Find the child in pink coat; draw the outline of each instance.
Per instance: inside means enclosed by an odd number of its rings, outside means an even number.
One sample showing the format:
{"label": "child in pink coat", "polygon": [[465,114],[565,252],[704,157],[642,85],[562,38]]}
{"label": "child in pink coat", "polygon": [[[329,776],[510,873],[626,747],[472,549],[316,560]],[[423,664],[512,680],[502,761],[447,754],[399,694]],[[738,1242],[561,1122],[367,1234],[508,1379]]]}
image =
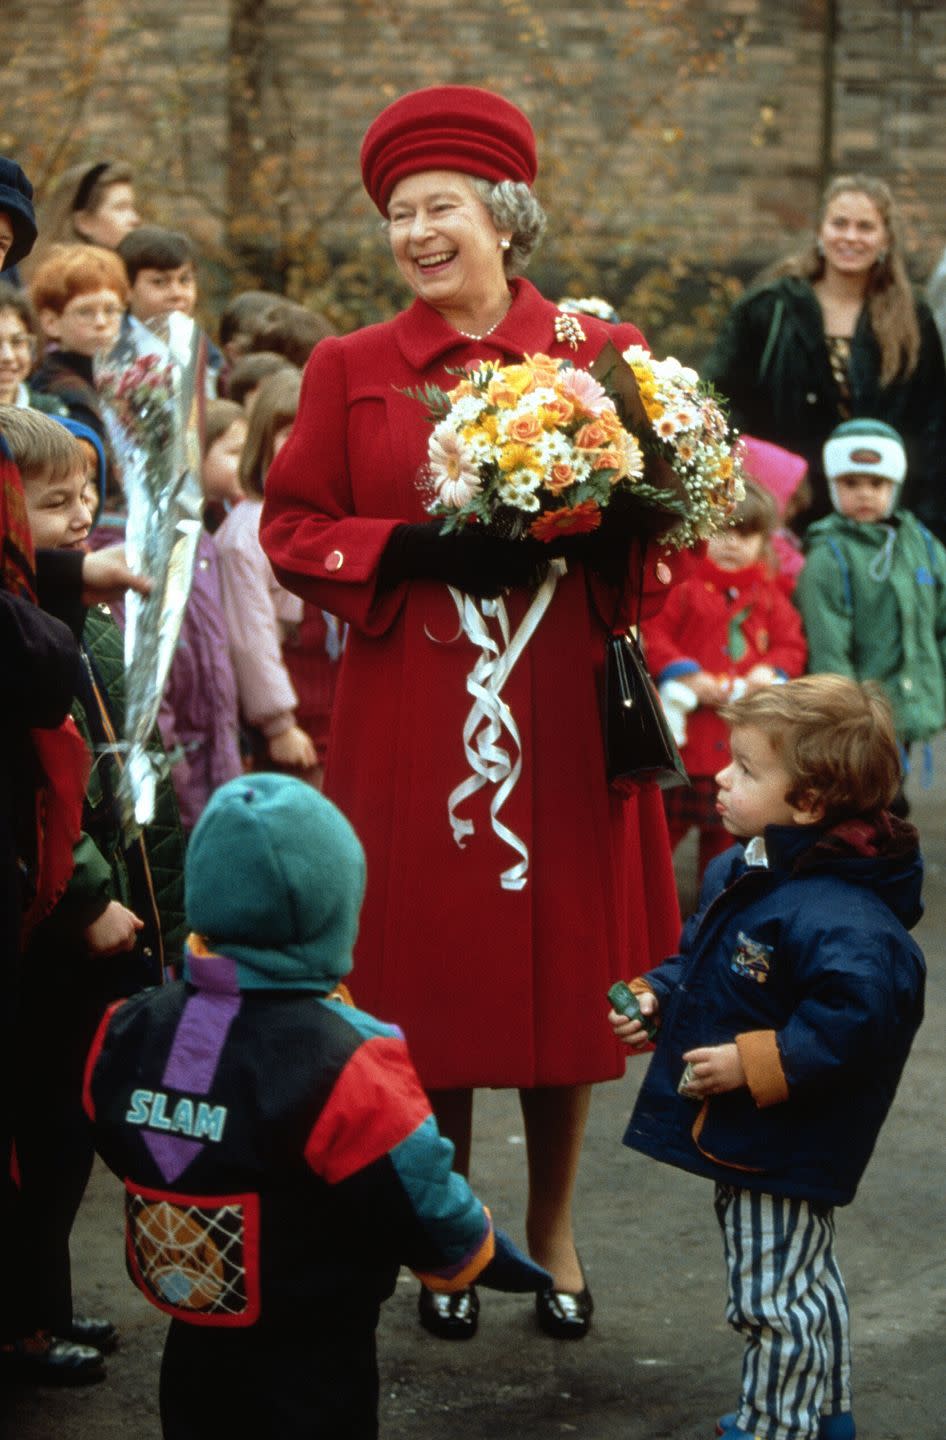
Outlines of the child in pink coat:
{"label": "child in pink coat", "polygon": [[279,585],[258,539],[265,472],[272,458],[274,433],[292,420],[298,405],[300,378],[297,370],[276,373],[263,385],[240,461],[240,482],[246,498],[234,506],[214,535],[220,563],[221,591],[242,717],[250,730],[257,767],[287,770],[312,780],[317,761],[315,746],[297,721],[298,697],[290,677],[282,649],[302,621],[302,601]]}
{"label": "child in pink coat", "polygon": [[662,610],[641,625],[650,670],[654,674],[691,780],[690,787],[671,790],[664,794],[671,843],[674,848],[695,825],[699,831],[699,878],[711,859],[733,843],[717,813],[715,775],[729,763],[728,730],[717,712],[722,705],[757,688],[800,676],[805,670],[806,648],[800,616],[781,588],[769,561],[768,545],[778,520],[775,503],[768,493],[749,480],[746,495],[734,513],[731,526],[709,541],[706,555],[670,593]]}
{"label": "child in pink coat", "polygon": [[770,542],[775,572],[786,594],[791,596],[804,562],[801,540],[789,527],[792,519],[811,503],[811,492],[807,480],[807,462],[803,457],[770,442],[743,434],[741,438],[744,473],[771,495],[777,507],[779,524],[772,534]]}

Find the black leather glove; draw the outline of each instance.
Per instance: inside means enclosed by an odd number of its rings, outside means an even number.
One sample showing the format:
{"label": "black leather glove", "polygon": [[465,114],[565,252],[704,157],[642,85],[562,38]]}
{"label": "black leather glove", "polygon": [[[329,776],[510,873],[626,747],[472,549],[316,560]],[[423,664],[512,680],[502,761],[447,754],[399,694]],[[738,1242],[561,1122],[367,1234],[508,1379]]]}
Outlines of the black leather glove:
{"label": "black leather glove", "polygon": [[498,537],[479,526],[469,526],[446,534],[442,534],[442,521],[400,525],[393,530],[381,558],[378,581],[380,589],[391,588],[404,580],[425,579],[440,581],[480,598],[495,598],[507,587],[536,584],[541,575],[543,565],[550,557],[547,546],[530,538],[512,540]]}
{"label": "black leather glove", "polygon": [[627,576],[632,547],[638,542],[643,545],[648,537],[648,517],[645,509],[628,496],[617,494],[603,511],[600,526],[591,532],[552,541],[548,547],[552,556],[560,556],[571,562],[583,564],[600,576],[607,584],[618,587],[623,585]]}

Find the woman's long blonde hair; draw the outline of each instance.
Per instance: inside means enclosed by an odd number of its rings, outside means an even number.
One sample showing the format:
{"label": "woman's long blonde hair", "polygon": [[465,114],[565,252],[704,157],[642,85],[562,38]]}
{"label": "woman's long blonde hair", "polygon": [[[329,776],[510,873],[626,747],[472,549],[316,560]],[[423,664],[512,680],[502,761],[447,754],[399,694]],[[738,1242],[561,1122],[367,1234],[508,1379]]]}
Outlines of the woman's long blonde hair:
{"label": "woman's long blonde hair", "polygon": [[[915,300],[903,260],[900,228],[892,193],[884,181],[862,174],[838,176],[827,187],[822,197],[817,228],[819,232],[829,205],[840,195],[855,193],[865,195],[879,212],[888,233],[884,256],[875,263],[867,279],[865,301],[871,328],[879,346],[881,355],[880,383],[885,386],[898,378],[907,378],[916,370],[921,340]],[[773,273],[797,276],[813,283],[825,274],[825,262],[815,237],[806,249],[778,265]]]}

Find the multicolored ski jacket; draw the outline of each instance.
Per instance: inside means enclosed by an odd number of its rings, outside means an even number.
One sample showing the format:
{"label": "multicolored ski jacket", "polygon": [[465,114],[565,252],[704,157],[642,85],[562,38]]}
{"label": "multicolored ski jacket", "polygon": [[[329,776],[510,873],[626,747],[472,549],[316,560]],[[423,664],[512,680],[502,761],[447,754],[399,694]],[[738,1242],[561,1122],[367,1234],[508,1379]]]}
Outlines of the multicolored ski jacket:
{"label": "multicolored ski jacket", "polygon": [[494,1239],[490,1216],[452,1166],[453,1146],[440,1135],[400,1031],[336,999],[296,990],[237,990],[235,964],[224,957],[191,952],[187,958],[194,983],[175,982],[119,1003],[104,1016],[87,1062],[84,1100],[104,1162],[125,1182],[127,1262],[132,1279],[149,1301],[175,1318],[206,1325],[249,1326],[261,1317],[290,1319],[321,1299],[366,1312],[391,1293],[402,1261],[434,1289],[453,1291],[470,1283],[493,1257]]}

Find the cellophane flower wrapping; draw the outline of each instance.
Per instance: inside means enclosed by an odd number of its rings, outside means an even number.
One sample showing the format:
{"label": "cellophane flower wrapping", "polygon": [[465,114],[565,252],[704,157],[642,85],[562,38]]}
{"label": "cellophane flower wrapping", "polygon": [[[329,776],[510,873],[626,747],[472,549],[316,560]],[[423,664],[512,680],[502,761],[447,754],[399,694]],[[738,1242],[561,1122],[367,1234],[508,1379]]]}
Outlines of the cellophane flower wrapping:
{"label": "cellophane flower wrapping", "polygon": [[129,591],[126,610],[125,647],[126,686],[125,755],[118,795],[126,837],[131,838],[153,818],[156,785],[166,760],[155,744],[157,717],[189,594],[202,522],[203,497],[200,482],[199,403],[203,341],[193,319],[176,312],[150,327],[130,319],[113,348],[96,362],[96,386],[127,504],[126,555],[131,569],[152,579],[152,591],[145,597]]}
{"label": "cellophane flower wrapping", "polygon": [[487,361],[458,374],[458,384],[448,391],[432,386],[410,392],[426,405],[433,427],[421,481],[429,513],[443,519],[444,533],[475,522],[512,537],[528,535],[545,543],[596,530],[616,497],[636,503],[642,536],[678,548],[703,540],[723,524],[743,492],[733,436],[722,408],[693,373],[673,361],[655,362],[642,350],[621,355],[609,343],[590,370],[578,368],[570,361],[537,354],[509,366]]}

